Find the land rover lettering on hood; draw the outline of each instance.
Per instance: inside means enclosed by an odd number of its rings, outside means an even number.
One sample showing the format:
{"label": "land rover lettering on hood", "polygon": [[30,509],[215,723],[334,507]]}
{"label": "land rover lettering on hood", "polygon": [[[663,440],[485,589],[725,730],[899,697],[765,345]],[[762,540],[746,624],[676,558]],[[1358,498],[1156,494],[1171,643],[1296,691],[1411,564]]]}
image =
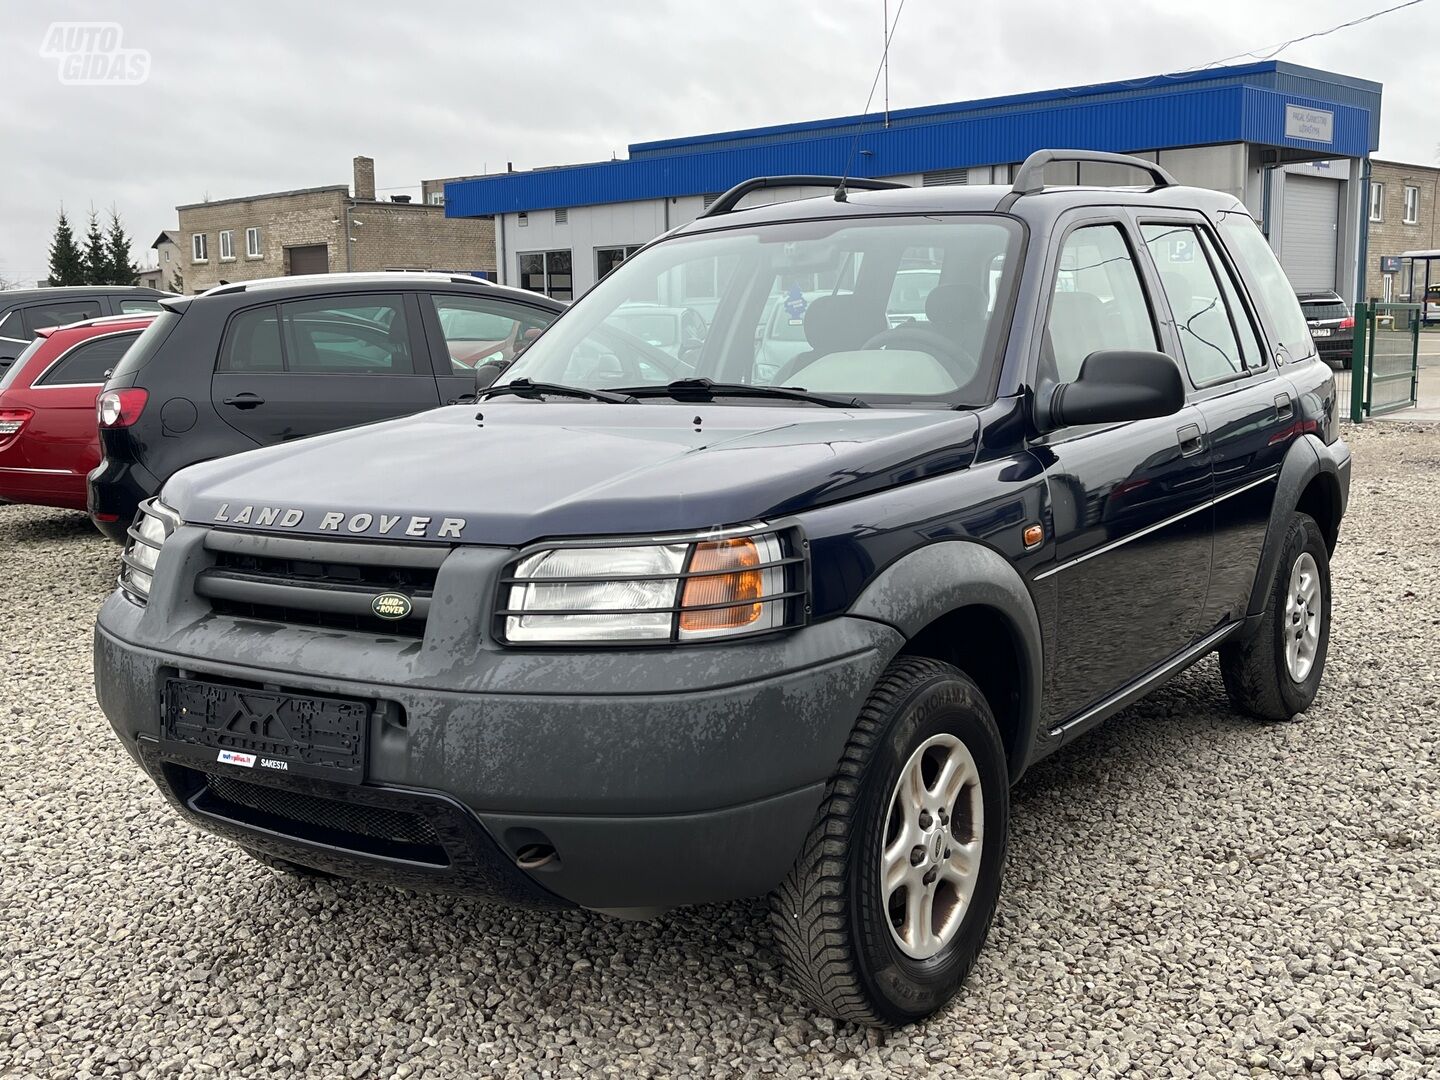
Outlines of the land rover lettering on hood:
{"label": "land rover lettering on hood", "polygon": [[[745,182],[690,222],[626,259],[537,338],[471,380],[474,400],[183,467],[142,501],[94,636],[97,695],[119,739],[181,816],[279,870],[468,892],[502,902],[646,918],[675,907],[769,894],[772,934],[797,987],[819,1011],[867,1025],[904,1025],[943,1006],[970,972],[997,906],[1007,845],[1011,786],[1028,768],[1212,651],[1235,708],[1260,719],[1293,718],[1314,700],[1326,666],[1331,616],[1329,562],[1348,500],[1351,454],[1338,436],[1335,385],[1281,269],[1245,209],[1232,195],[1181,187],[1155,162],[1085,151],[1039,151],[1008,186],[905,189],[888,182],[836,178],[819,198],[742,209],[741,200],[760,187],[817,184],[815,176]],[[1095,163],[1133,176],[1126,188],[1045,188],[1051,163]],[[683,313],[674,335],[652,333],[655,313]]]}

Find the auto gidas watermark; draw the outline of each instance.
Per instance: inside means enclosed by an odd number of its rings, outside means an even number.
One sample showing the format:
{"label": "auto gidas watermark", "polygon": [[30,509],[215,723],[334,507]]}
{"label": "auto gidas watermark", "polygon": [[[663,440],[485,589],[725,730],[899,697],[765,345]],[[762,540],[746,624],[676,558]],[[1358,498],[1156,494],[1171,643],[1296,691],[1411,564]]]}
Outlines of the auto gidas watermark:
{"label": "auto gidas watermark", "polygon": [[98,21],[52,22],[43,36],[40,52],[42,57],[57,60],[59,83],[72,86],[137,85],[146,81],[150,73],[151,58],[148,50],[123,46],[123,29],[119,23]]}

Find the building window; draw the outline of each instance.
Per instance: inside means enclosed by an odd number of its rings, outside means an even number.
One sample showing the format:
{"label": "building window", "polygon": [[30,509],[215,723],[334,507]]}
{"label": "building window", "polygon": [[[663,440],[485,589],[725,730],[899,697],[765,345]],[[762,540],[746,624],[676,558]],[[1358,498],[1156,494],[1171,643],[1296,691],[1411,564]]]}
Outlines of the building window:
{"label": "building window", "polygon": [[1372,182],[1370,188],[1369,221],[1374,222],[1383,222],[1384,183]]}
{"label": "building window", "polygon": [[519,212],[517,215],[517,222],[519,227],[528,227],[528,212]]}
{"label": "building window", "polygon": [[170,261],[171,257],[171,253],[168,249],[163,252],[164,261]]}
{"label": "building window", "polygon": [[597,277],[597,281],[605,277],[623,261],[639,250],[640,245],[628,245],[624,246],[595,248]]}
{"label": "building window", "polygon": [[252,258],[258,258],[262,255],[260,237],[260,231],[259,227],[248,227],[246,230],[246,256]]}
{"label": "building window", "polygon": [[1404,189],[1404,206],[1403,223],[1408,224],[1417,224],[1419,220],[1419,210],[1420,190],[1418,186],[1406,185]]}
{"label": "building window", "polygon": [[192,234],[192,262],[204,262],[208,261],[208,243],[206,234]]}
{"label": "building window", "polygon": [[219,239],[220,260],[229,261],[234,259],[233,244],[233,232],[230,230],[223,230],[218,233]]}
{"label": "building window", "polygon": [[554,211],[554,220],[556,224],[564,224],[568,222],[568,209],[564,208],[559,208]]}
{"label": "building window", "polygon": [[571,254],[569,250],[523,253],[518,256],[521,288],[545,294],[557,300],[568,301],[574,299]]}
{"label": "building window", "polygon": [[432,205],[444,206],[445,202],[445,197],[443,191],[436,191],[430,193],[428,201]]}

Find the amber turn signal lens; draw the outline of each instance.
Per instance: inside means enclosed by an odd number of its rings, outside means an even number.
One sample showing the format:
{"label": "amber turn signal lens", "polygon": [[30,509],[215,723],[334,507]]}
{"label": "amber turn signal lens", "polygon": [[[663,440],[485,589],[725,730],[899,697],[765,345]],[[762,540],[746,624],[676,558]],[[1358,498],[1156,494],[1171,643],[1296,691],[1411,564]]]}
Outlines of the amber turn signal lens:
{"label": "amber turn signal lens", "polygon": [[1034,547],[1041,543],[1044,537],[1043,527],[1038,524],[1032,524],[1025,528],[1023,536],[1024,545],[1028,548]]}
{"label": "amber turn signal lens", "polygon": [[686,579],[681,600],[681,609],[723,604],[735,605],[703,610],[680,611],[679,628],[684,631],[700,631],[742,628],[758,621],[764,605],[756,601],[763,595],[764,573],[756,569],[761,563],[760,552],[751,538],[734,538],[723,540],[702,542],[697,545],[689,568],[690,572],[704,574]]}

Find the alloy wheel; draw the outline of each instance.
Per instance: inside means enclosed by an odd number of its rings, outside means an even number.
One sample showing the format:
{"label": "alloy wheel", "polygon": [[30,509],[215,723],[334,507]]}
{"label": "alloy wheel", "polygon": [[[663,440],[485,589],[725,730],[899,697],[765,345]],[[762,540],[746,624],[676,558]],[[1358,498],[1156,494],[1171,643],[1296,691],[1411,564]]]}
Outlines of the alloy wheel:
{"label": "alloy wheel", "polygon": [[975,761],[965,744],[953,735],[941,733],[928,739],[909,757],[893,789],[886,819],[880,869],[882,889],[893,941],[908,957],[927,960],[946,948],[961,924],[975,889],[980,867],[984,826],[981,782]]}

